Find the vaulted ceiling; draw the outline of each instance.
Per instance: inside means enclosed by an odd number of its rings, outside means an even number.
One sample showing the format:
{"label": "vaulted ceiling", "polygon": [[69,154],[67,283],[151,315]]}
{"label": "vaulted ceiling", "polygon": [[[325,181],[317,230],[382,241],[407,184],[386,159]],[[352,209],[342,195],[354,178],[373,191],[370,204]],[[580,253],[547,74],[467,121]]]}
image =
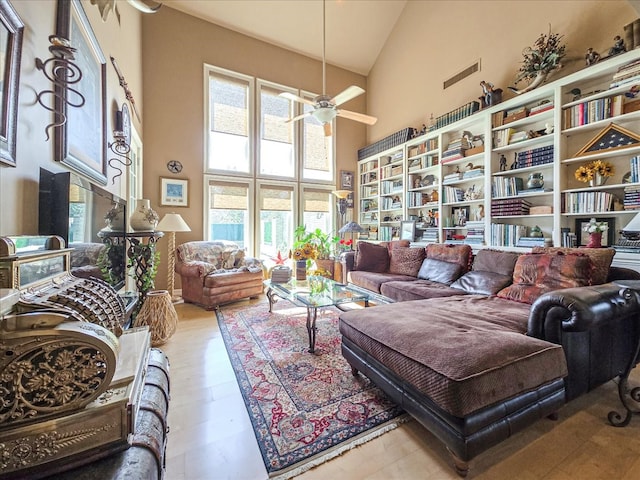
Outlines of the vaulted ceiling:
{"label": "vaulted ceiling", "polygon": [[[322,0],[164,0],[164,5],[258,39],[318,59],[322,59],[323,5]],[[368,74],[408,0],[326,0],[326,58],[329,63],[363,75]]]}

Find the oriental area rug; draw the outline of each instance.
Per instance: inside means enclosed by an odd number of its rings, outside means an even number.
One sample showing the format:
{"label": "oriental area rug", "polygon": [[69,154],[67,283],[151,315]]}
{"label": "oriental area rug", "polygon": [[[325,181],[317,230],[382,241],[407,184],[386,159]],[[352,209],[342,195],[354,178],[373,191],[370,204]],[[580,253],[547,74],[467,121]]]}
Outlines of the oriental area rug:
{"label": "oriental area rug", "polygon": [[308,353],[308,337],[306,327],[306,309],[297,307],[281,299],[270,314],[267,302],[225,306],[216,313],[219,325],[261,452],[267,470],[271,478],[288,479],[394,428],[403,420],[402,411],[363,375],[353,376],[349,365],[340,353],[341,341],[338,329],[338,310],[332,307],[318,310],[316,354]]}

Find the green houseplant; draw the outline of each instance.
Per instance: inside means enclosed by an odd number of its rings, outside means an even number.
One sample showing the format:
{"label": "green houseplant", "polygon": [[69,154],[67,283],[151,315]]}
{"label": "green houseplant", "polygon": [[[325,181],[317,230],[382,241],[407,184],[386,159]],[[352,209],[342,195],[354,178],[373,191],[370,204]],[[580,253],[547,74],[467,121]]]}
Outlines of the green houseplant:
{"label": "green houseplant", "polygon": [[324,232],[319,228],[309,232],[306,231],[306,226],[302,225],[302,226],[297,227],[294,233],[295,239],[294,244],[294,248],[297,248],[307,243],[313,244],[316,248],[317,252],[317,259],[324,260],[332,259],[335,248],[341,238]]}

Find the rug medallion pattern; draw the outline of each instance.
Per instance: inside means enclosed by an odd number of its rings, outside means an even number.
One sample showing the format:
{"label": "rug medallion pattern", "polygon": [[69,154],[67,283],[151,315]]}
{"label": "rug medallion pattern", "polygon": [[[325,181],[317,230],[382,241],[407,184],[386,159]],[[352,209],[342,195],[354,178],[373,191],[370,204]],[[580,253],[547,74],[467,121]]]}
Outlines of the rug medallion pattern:
{"label": "rug medallion pattern", "polygon": [[318,312],[316,354],[308,354],[308,339],[306,327],[306,310],[281,300],[271,314],[264,302],[250,305],[222,307],[222,311],[217,313],[220,329],[251,420],[267,471],[273,475],[315,458],[385,423],[401,414],[401,410],[363,375],[353,376],[349,365],[340,353],[341,343],[338,327],[338,311],[331,307]]}

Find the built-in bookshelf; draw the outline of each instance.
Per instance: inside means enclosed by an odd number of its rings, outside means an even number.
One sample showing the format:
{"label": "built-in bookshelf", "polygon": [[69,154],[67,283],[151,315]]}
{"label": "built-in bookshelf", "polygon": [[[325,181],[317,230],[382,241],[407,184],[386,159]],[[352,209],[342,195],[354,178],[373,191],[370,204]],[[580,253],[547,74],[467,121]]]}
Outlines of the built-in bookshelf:
{"label": "built-in bookshelf", "polygon": [[[640,142],[609,149],[581,152],[611,124],[640,137],[640,94],[636,99],[635,91],[640,85],[640,72],[630,76],[633,62],[640,64],[640,51],[632,51],[608,59],[496,105],[445,124],[386,152],[359,162],[358,188],[361,225],[378,235],[364,234],[365,238],[381,240],[398,238],[400,221],[415,220],[422,234],[418,241],[466,242],[477,248],[497,246],[517,249],[539,244],[559,246],[587,238],[575,229],[585,217],[606,218],[616,231],[615,242],[621,229],[640,211]],[[607,161],[614,173],[603,182],[582,182],[576,178],[576,170],[596,160]],[[632,79],[621,85],[616,85],[615,75]]]}

